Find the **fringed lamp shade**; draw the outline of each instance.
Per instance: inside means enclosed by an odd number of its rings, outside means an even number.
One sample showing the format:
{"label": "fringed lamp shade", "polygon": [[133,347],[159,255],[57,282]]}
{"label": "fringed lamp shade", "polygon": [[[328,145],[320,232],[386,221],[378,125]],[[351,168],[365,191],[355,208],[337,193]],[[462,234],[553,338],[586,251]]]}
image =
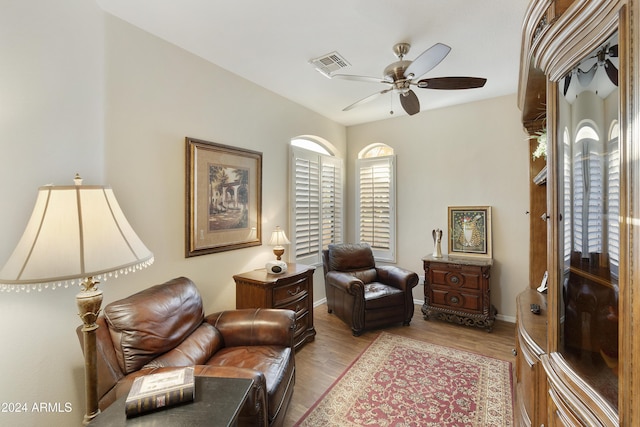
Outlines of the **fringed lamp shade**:
{"label": "fringed lamp shade", "polygon": [[27,291],[81,284],[85,278],[90,277],[104,281],[109,277],[113,277],[143,268],[153,263],[153,255],[137,236],[123,214],[110,187],[76,185],[72,186],[45,186],[40,188],[33,212],[22,237],[10,258],[0,272],[0,291]]}

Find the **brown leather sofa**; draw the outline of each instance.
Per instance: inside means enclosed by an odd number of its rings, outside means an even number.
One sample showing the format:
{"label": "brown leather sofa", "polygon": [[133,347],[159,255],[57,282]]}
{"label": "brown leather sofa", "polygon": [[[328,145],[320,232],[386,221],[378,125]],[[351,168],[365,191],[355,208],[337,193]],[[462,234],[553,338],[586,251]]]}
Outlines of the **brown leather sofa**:
{"label": "brown leather sofa", "polygon": [[414,313],[412,290],[418,283],[419,279],[416,273],[394,266],[376,266],[373,253],[368,244],[331,244],[323,253],[323,263],[328,311],[335,314],[351,327],[354,336],[358,336],[365,330],[397,323],[409,325]]}
{"label": "brown leather sofa", "polygon": [[[188,278],[180,277],[152,287],[107,305],[98,320],[97,341],[98,396],[100,409],[103,410],[120,397],[126,395],[136,377],[172,367],[195,366],[195,375],[254,379],[254,385],[248,400],[240,414],[239,424],[253,426],[281,426],[293,392],[295,377],[295,363],[293,345],[295,314],[292,310],[260,309],[231,310],[205,316],[201,297],[194,283]],[[82,344],[82,333],[78,327],[78,334]]]}

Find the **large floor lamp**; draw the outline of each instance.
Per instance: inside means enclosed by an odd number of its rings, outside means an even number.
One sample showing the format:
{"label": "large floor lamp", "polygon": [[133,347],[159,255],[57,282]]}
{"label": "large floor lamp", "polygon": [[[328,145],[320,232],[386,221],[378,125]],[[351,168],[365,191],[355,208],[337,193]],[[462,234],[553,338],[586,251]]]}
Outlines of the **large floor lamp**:
{"label": "large floor lamp", "polygon": [[154,262],[153,255],[135,233],[122,212],[111,188],[107,187],[82,185],[82,179],[77,175],[73,186],[45,186],[40,188],[32,214],[22,237],[14,251],[0,272],[0,291],[30,292],[79,285],[81,290],[76,296],[80,317],[83,322],[86,410],[83,423],[88,423],[99,414],[97,390],[96,323],[102,304],[102,292],[97,286],[99,282],[147,267]]}

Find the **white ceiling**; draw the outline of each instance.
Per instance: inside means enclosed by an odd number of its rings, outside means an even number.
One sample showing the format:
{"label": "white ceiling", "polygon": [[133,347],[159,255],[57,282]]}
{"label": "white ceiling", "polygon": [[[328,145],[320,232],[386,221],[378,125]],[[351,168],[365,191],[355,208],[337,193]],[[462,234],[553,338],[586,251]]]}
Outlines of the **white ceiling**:
{"label": "white ceiling", "polygon": [[485,77],[489,80],[483,88],[457,91],[413,88],[420,100],[422,115],[427,110],[510,94],[517,91],[522,21],[529,0],[233,0],[96,0],[102,9],[124,20],[265,88],[347,126],[391,117],[389,113],[392,108],[395,116],[405,115],[396,94],[388,93],[347,112],[342,108],[389,86],[383,84],[325,78],[309,64],[309,60],[336,51],[351,64],[340,73],[382,77],[385,66],[397,60],[391,49],[396,42],[408,42],[413,46],[404,59],[412,60],[438,41],[453,48],[448,56],[424,77],[459,76]]}

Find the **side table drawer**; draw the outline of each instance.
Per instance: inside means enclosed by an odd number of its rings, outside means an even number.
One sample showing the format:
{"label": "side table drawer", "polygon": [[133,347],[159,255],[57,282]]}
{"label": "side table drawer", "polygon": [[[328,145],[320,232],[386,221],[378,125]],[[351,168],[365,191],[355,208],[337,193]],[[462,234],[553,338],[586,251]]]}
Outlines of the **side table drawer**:
{"label": "side table drawer", "polygon": [[432,276],[432,285],[444,285],[458,288],[462,288],[476,290],[480,290],[482,287],[481,277],[477,274],[477,269],[473,269],[476,271],[469,271],[469,269],[460,268],[442,269],[433,266],[431,270]]}
{"label": "side table drawer", "polygon": [[482,298],[480,294],[462,293],[452,289],[445,289],[433,288],[433,297],[431,303],[436,306],[461,310],[464,310],[475,313],[482,312]]}
{"label": "side table drawer", "polygon": [[274,295],[273,293],[274,306],[278,307],[284,305],[288,304],[308,294],[309,288],[308,279],[304,278],[286,285],[278,286],[273,289]]}
{"label": "side table drawer", "polygon": [[298,342],[301,335],[308,331],[309,327],[310,316],[308,311],[306,311],[299,316],[300,317],[296,316],[295,328],[294,337],[294,342]]}
{"label": "side table drawer", "polygon": [[300,297],[296,300],[290,301],[284,304],[276,304],[273,308],[287,309],[292,310],[296,313],[296,317],[300,317],[304,312],[308,311],[308,307],[309,303],[306,293],[301,293]]}

